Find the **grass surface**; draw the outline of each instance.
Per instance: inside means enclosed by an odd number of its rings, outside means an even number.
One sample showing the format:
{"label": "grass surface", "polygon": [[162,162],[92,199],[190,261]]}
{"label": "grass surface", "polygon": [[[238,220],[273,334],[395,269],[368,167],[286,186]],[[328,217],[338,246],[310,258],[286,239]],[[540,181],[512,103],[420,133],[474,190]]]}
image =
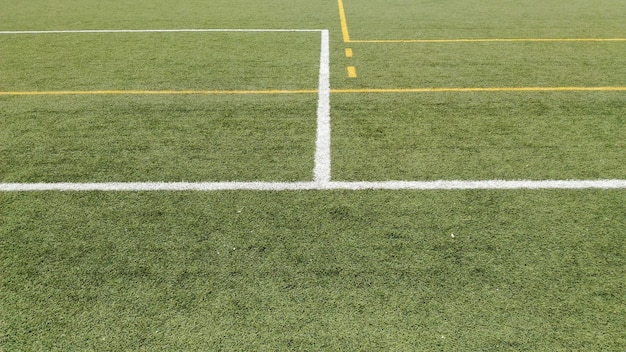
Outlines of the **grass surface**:
{"label": "grass surface", "polygon": [[78,29],[187,28],[326,28],[333,24],[337,25],[336,20],[337,11],[335,6],[325,1],[295,0],[288,3],[280,0],[259,1],[239,0],[213,0],[209,2],[202,0],[182,0],[175,3],[163,0],[145,1],[136,1],[112,0],[105,3],[95,0],[34,0],[27,3],[2,0],[1,4],[4,10],[0,16],[0,21],[4,30]]}
{"label": "grass surface", "polygon": [[[333,191],[139,192],[0,192],[0,351],[360,350],[625,351],[626,191],[620,190]],[[0,96],[0,182],[262,181],[311,181],[315,146],[317,93],[281,95],[126,95]],[[353,181],[463,179],[625,179],[624,91],[611,92],[331,93],[332,179]],[[419,44],[411,43],[343,43],[337,3],[307,0],[283,1],[215,0],[152,1],[38,0],[23,2],[0,0],[0,30],[207,28],[329,28],[332,88],[625,86],[624,42],[496,43]],[[181,90],[316,89],[318,82],[320,33],[128,33],[110,34],[0,35],[0,91],[99,90]],[[399,1],[343,1],[352,39],[563,38],[608,38],[623,36],[625,7],[621,1]],[[355,65],[358,78],[347,78],[346,67]],[[353,48],[353,58],[343,54],[346,47]]]}
{"label": "grass surface", "polygon": [[451,39],[484,38],[609,38],[623,37],[626,26],[622,17],[626,10],[626,4],[618,0],[599,0],[591,2],[583,0],[565,1],[558,0],[544,1],[539,0],[515,1],[454,0],[450,1],[422,1],[400,0],[385,1],[379,0],[343,0],[352,39],[360,40],[383,39]]}
{"label": "grass surface", "polygon": [[319,63],[319,33],[276,33],[200,32],[195,33],[85,33],[2,36],[3,58],[4,65],[0,69],[3,79],[0,88],[4,91],[104,90],[172,90],[248,90],[271,89],[316,89]]}
{"label": "grass surface", "polygon": [[3,335],[1,340],[6,349],[187,350],[387,349],[404,350],[617,350],[624,345],[624,256],[626,224],[620,204],[626,195],[623,191],[536,191],[372,192],[67,193],[1,194],[3,206],[12,216],[2,220],[2,257],[4,277],[2,284]]}
{"label": "grass surface", "polygon": [[626,59],[622,53],[626,51],[626,41],[622,42],[589,42],[469,43],[445,43],[441,44],[423,43],[349,43],[353,48],[354,56],[352,63],[358,68],[359,78],[353,85],[359,87],[392,88],[433,87],[548,87],[571,86],[588,87],[621,86],[625,85],[626,69]]}
{"label": "grass surface", "polygon": [[334,139],[333,143],[334,179],[343,180],[534,179],[600,179],[623,178],[626,173],[626,121],[624,117],[626,106],[623,93],[506,93],[373,94],[351,95],[335,95],[333,115]]}
{"label": "grass surface", "polygon": [[6,117],[2,119],[0,135],[4,142],[0,154],[9,167],[0,177],[3,182],[90,182],[155,181],[295,181],[309,180],[312,176],[315,130],[316,94],[261,97],[255,96],[133,96],[129,97],[85,96],[7,97],[0,109]]}

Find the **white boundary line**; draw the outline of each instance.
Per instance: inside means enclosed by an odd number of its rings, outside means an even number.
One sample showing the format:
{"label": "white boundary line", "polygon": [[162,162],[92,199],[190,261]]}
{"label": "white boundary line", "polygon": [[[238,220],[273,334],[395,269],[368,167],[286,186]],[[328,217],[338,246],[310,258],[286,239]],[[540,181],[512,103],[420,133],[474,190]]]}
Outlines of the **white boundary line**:
{"label": "white boundary line", "polygon": [[316,144],[316,149],[314,163],[314,181],[321,183],[325,183],[331,181],[331,135],[330,112],[330,66],[329,43],[329,31],[324,29],[321,34],[320,67],[319,72],[318,95],[317,123]]}
{"label": "white boundary line", "polygon": [[553,189],[563,190],[586,189],[626,189],[626,180],[612,179],[614,180],[518,180],[513,181],[501,180],[480,180],[476,181],[466,180],[412,181],[348,182],[339,182],[335,181],[323,182],[165,182],[122,182],[100,183],[0,183],[0,192],[52,191],[195,191],[234,191],[238,190],[261,191],[293,191],[316,190],[519,190],[526,189],[530,190]]}
{"label": "white boundary line", "polygon": [[186,33],[198,32],[320,32],[325,31],[320,29],[98,29],[91,30],[40,30],[18,31],[0,31],[0,35],[34,34],[69,34],[92,33],[181,33],[188,32]]}

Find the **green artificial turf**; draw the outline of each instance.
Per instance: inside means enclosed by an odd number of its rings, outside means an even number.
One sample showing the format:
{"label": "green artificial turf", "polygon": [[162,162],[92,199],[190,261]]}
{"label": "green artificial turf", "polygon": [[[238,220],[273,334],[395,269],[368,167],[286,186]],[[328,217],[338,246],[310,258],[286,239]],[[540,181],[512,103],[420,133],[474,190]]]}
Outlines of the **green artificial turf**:
{"label": "green artificial turf", "polygon": [[359,79],[347,81],[351,86],[362,88],[467,87],[592,87],[623,86],[626,75],[626,59],[623,54],[626,50],[626,41],[618,42],[506,42],[474,43],[353,43],[345,44],[353,49],[353,58],[349,62],[357,68]]}
{"label": "green artificial turf", "polygon": [[[626,194],[625,190],[583,190],[329,191],[110,192],[0,192],[0,351],[282,351],[286,350],[503,351],[625,351]],[[180,1],[0,0],[0,31],[112,29],[326,29],[330,30],[331,117],[331,179],[349,181],[479,179],[625,179],[625,41],[394,43],[344,42],[337,1],[184,0]],[[320,46],[320,32],[216,33],[142,33],[0,34],[0,183],[63,182],[312,181],[315,155]],[[618,38],[626,31],[624,1],[417,1],[343,0],[351,40],[535,38]],[[516,91],[412,93],[374,93],[372,89],[436,88],[569,87],[617,87],[616,91]],[[231,90],[237,94],[118,94],[125,90]],[[97,91],[119,91],[106,94],[18,95],[14,92]],[[295,94],[240,94],[250,90],[306,90]],[[347,77],[347,66],[355,67],[357,78]]]}
{"label": "green artificial turf", "polygon": [[3,50],[3,64],[0,71],[3,77],[0,87],[3,91],[168,90],[265,90],[316,89],[319,66],[319,33],[224,32],[162,33],[64,33],[10,35],[0,36]]}
{"label": "green artificial turf", "polygon": [[152,181],[304,181],[312,179],[315,130],[316,94],[266,97],[248,96],[83,96],[8,97],[4,99],[0,110],[6,117],[2,119],[0,133],[3,143],[0,153],[7,167],[0,177],[3,182],[97,182]]}
{"label": "green artificial turf", "polygon": [[574,93],[535,92],[515,93],[509,92],[447,93],[335,95],[333,115],[333,178],[339,180],[416,180],[461,179],[618,179],[626,176],[626,102],[623,92],[611,93]]}
{"label": "green artificial turf", "polygon": [[213,0],[209,2],[202,0],[182,0],[174,2],[165,0],[141,1],[110,0],[106,2],[95,0],[35,0],[27,2],[1,1],[3,11],[0,15],[3,30],[97,29],[137,29],[160,28],[262,28],[296,28],[319,29],[336,24],[337,5],[326,1],[294,0],[287,2],[280,0],[257,1],[243,0]]}
{"label": "green artificial turf", "polygon": [[493,1],[475,0],[429,1],[395,0],[343,0],[346,16],[352,40],[464,39],[505,38],[614,38],[623,37],[626,26],[622,16],[626,11],[626,3],[618,0],[598,0],[591,2],[584,0],[563,1],[559,0]]}
{"label": "green artificial turf", "polygon": [[439,192],[387,191],[337,192],[243,192],[203,193],[52,193],[2,194],[1,257],[3,278],[0,289],[3,329],[0,341],[5,350],[511,350],[589,350],[618,351],[626,345],[624,316],[625,220],[623,210],[624,191],[455,191]]}

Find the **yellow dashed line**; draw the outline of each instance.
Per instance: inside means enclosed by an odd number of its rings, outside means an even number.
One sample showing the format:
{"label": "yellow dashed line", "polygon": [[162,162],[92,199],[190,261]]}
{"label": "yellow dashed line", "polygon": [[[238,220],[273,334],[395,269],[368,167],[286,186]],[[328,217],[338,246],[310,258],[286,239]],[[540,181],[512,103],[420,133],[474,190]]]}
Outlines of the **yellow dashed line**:
{"label": "yellow dashed line", "polygon": [[356,68],[353,66],[348,66],[347,69],[348,77],[351,78],[355,78],[357,77]]}

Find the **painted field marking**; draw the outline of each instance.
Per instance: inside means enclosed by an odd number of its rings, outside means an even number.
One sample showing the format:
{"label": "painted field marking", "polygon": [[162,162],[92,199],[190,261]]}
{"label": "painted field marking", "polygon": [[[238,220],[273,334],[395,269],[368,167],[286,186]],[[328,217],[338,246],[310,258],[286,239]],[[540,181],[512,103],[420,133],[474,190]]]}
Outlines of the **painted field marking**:
{"label": "painted field marking", "polygon": [[457,88],[453,87],[433,88],[373,88],[351,89],[332,89],[331,92],[336,93],[356,94],[361,93],[441,93],[484,92],[571,92],[582,91],[591,92],[626,91],[626,86],[591,87],[575,87],[570,87],[479,87]]}
{"label": "painted field marking", "polygon": [[330,96],[331,89],[330,84],[330,53],[329,34],[328,30],[322,30],[321,35],[320,62],[318,85],[317,131],[316,136],[316,148],[314,160],[314,170],[313,175],[315,183],[326,183],[330,181],[331,177],[331,137]]}
{"label": "painted field marking", "polygon": [[[345,89],[339,88],[329,89],[330,93],[341,94],[384,93],[427,93],[482,92],[574,92],[578,91],[589,92],[619,92],[626,91],[626,86],[586,87],[564,86],[562,87],[461,87],[421,88],[373,88]],[[319,94],[319,90],[310,89],[312,90],[183,90],[179,91],[175,90],[106,90],[82,91],[0,91],[0,96],[26,96],[49,95],[195,95],[261,95],[284,94]]]}
{"label": "painted field marking", "polygon": [[626,38],[467,38],[463,39],[407,39],[403,40],[401,39],[379,40],[351,40],[350,43],[478,43],[501,42],[622,42],[626,41]]}
{"label": "painted field marking", "polygon": [[347,73],[349,78],[355,78],[357,77],[356,68],[353,66],[348,66],[347,69]]}
{"label": "painted field marking", "polygon": [[340,21],[342,32],[342,36],[343,40],[345,43],[349,43],[351,41],[350,38],[344,7],[343,2],[343,0],[338,0],[338,4]]}
{"label": "painted field marking", "polygon": [[353,56],[353,50],[350,48],[346,48],[345,51],[345,56],[348,58],[352,58]]}
{"label": "painted field marking", "polygon": [[313,94],[319,91],[312,89],[310,90],[104,90],[82,91],[16,91],[0,92],[0,95],[22,95],[26,96],[45,95],[267,95],[290,94]]}
{"label": "painted field marking", "polygon": [[41,34],[71,34],[106,33],[172,33],[215,32],[235,32],[252,33],[257,32],[261,33],[268,32],[320,32],[324,30],[320,29],[92,29],[90,30],[39,30],[17,31],[0,31],[0,35],[18,35]]}
{"label": "painted field marking", "polygon": [[425,191],[454,190],[543,190],[554,189],[563,190],[592,189],[617,190],[626,189],[626,180],[614,179],[604,180],[518,180],[513,181],[501,180],[448,180],[426,181],[388,181],[370,182],[364,181],[342,182],[333,181],[323,182],[193,182],[121,182],[99,183],[0,183],[0,192],[62,191],[201,191],[287,191],[360,190],[421,190]]}

